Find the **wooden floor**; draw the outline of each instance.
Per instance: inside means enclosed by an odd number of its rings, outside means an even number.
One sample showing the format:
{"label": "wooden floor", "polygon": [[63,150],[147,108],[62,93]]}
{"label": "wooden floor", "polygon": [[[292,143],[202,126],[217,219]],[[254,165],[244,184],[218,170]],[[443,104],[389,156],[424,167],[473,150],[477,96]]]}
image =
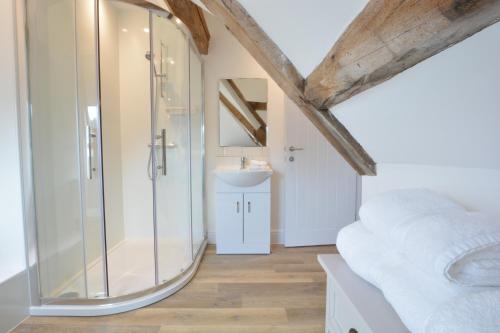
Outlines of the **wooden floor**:
{"label": "wooden floor", "polygon": [[206,252],[198,272],[192,281],[175,295],[148,307],[122,314],[100,317],[30,317],[13,332],[60,333],[103,332],[133,333],[137,332],[154,333],[184,333],[188,332],[219,333],[255,333],[266,332],[309,333],[324,332],[325,276],[316,259],[317,253],[337,253],[334,246],[298,248],[285,248],[281,246],[273,246],[272,255],[215,255],[215,247],[209,246]]}

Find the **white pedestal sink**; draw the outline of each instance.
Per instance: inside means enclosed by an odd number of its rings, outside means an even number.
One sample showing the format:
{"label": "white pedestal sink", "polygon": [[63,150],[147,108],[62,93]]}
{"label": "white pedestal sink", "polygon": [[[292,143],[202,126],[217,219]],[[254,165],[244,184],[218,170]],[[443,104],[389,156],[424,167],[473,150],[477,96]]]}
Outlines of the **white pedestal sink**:
{"label": "white pedestal sink", "polygon": [[216,176],[224,182],[228,184],[233,186],[244,187],[248,187],[255,186],[263,182],[271,176],[273,172],[269,167],[267,167],[260,169],[241,169],[235,166],[227,166],[223,167],[218,167],[215,171]]}

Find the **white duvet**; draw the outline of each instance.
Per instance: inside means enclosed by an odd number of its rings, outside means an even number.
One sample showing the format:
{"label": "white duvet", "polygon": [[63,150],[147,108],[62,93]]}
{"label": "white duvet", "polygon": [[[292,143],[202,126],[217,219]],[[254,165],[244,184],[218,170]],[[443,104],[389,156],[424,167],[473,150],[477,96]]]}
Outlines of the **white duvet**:
{"label": "white duvet", "polygon": [[412,264],[388,242],[381,241],[380,237],[365,228],[359,221],[341,229],[337,241],[337,247],[340,253],[354,272],[380,289],[387,300],[393,307],[409,330],[415,333],[461,333],[495,333],[500,332],[500,288],[482,287],[466,287],[432,277],[430,274]]}

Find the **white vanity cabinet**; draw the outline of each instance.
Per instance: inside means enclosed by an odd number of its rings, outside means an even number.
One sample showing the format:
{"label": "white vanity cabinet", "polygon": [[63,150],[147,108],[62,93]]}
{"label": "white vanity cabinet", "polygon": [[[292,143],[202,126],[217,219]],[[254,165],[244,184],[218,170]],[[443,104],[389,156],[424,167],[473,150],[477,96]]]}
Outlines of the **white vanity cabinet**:
{"label": "white vanity cabinet", "polygon": [[266,254],[270,253],[270,177],[263,182],[255,186],[247,187],[232,186],[218,179],[216,181],[216,250],[217,254]]}

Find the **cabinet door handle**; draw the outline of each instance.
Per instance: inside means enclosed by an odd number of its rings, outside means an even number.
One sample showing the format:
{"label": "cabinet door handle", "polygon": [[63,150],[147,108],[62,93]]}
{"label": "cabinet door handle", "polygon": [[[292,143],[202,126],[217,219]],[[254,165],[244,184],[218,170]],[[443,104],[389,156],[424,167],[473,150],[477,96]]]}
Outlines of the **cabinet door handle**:
{"label": "cabinet door handle", "polygon": [[239,201],[237,201],[236,206],[236,212],[239,213],[240,209],[240,205]]}
{"label": "cabinet door handle", "polygon": [[248,213],[251,213],[251,203],[252,202],[248,201]]}

